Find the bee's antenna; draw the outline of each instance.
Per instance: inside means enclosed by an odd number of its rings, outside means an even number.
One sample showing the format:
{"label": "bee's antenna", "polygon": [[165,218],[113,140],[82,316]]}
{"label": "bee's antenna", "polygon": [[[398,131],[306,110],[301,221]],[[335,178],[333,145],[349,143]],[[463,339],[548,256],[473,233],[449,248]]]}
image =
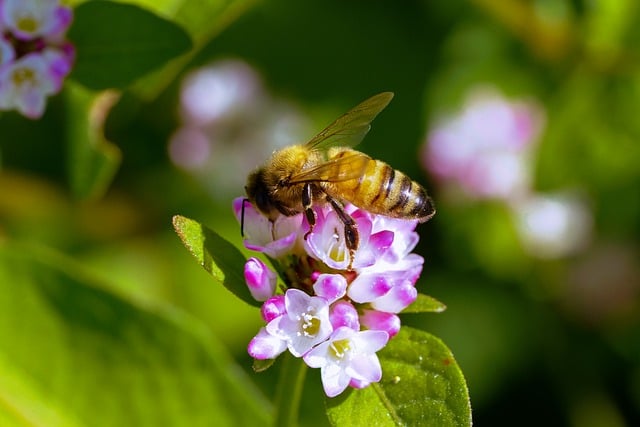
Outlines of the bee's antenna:
{"label": "bee's antenna", "polygon": [[248,198],[244,198],[242,202],[241,215],[241,236],[244,237],[244,226],[245,208],[245,203],[250,201],[249,200]]}

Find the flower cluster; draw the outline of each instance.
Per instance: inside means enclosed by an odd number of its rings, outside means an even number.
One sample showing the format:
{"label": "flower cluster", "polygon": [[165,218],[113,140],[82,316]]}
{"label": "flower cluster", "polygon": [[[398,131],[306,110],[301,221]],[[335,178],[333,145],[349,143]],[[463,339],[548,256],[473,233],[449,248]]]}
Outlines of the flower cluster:
{"label": "flower cluster", "polygon": [[314,207],[317,219],[313,231],[309,233],[309,224],[302,214],[290,217],[280,216],[273,224],[245,200],[239,198],[234,201],[234,210],[239,222],[244,212],[245,247],[268,255],[283,279],[285,286],[277,287],[277,274],[258,258],[251,257],[245,264],[245,279],[253,297],[263,303],[261,313],[266,324],[250,342],[247,352],[256,359],[273,359],[287,350],[296,357],[301,357],[309,367],[320,368],[324,392],[331,397],[341,394],[347,387],[362,388],[381,379],[382,370],[376,353],[400,330],[399,313],[418,298],[415,283],[422,270],[424,258],[411,252],[420,238],[414,230],[418,221],[397,219],[371,214],[348,204],[345,208],[357,223],[360,242],[352,260],[344,238],[344,226],[336,213],[329,207]]}
{"label": "flower cluster", "polygon": [[75,54],[73,46],[65,40],[65,34],[72,21],[73,14],[70,8],[59,4],[59,0],[0,0],[0,110],[16,110],[27,117],[35,119],[41,117],[44,111],[47,97],[60,91],[64,80],[71,70]]}

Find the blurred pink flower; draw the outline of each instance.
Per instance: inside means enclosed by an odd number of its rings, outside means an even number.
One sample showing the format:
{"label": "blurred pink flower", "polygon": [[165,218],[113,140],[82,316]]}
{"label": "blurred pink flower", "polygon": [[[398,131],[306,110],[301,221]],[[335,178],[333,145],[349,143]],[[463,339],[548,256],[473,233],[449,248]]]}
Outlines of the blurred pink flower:
{"label": "blurred pink flower", "polygon": [[530,184],[531,165],[530,152],[533,144],[540,133],[543,122],[543,113],[537,105],[531,102],[508,100],[495,91],[485,89],[473,91],[468,97],[462,110],[455,114],[441,119],[429,133],[423,151],[422,160],[424,167],[443,183],[456,185],[471,197],[487,198],[512,199],[527,191]]}
{"label": "blurred pink flower", "polygon": [[64,33],[68,28],[72,20],[73,14],[72,10],[68,7],[60,5],[59,0],[3,0],[0,4],[1,9],[0,16],[2,18],[4,27],[10,31],[17,39],[28,41],[41,37],[54,39]]}
{"label": "blurred pink flower", "polygon": [[38,118],[43,114],[48,96],[55,93],[58,82],[50,71],[50,65],[42,54],[29,54],[0,69],[0,109],[14,109],[29,118]]}
{"label": "blurred pink flower", "polygon": [[257,71],[243,61],[232,59],[218,61],[188,73],[181,84],[179,113],[181,125],[170,138],[168,152],[174,164],[199,179],[203,186],[209,188],[211,196],[222,200],[231,198],[244,185],[247,174],[275,149],[299,141],[307,124],[305,118],[290,104],[275,99],[268,94]]}

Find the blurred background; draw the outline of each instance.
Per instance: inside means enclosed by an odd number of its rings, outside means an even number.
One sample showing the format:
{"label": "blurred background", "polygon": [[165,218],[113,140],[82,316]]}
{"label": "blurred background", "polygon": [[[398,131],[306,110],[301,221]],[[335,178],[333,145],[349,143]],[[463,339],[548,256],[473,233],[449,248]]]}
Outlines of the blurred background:
{"label": "blurred background", "polygon": [[[439,336],[451,348],[468,380],[475,425],[640,426],[640,419],[640,5],[634,0],[461,0],[445,2],[418,1],[310,1],[276,0],[268,2],[230,2],[211,37],[158,95],[146,96],[135,90],[105,95],[104,142],[122,161],[112,182],[90,197],[75,197],[69,171],[74,160],[67,144],[69,123],[74,122],[73,87],[50,101],[44,118],[33,122],[14,113],[0,114],[0,241],[18,241],[50,247],[77,260],[111,292],[141,304],[179,312],[207,326],[246,372],[252,370],[245,346],[261,325],[260,314],[214,283],[184,249],[171,227],[171,217],[177,213],[198,220],[241,247],[239,227],[232,215],[231,199],[242,195],[246,175],[278,147],[306,140],[359,102],[381,91],[395,91],[395,96],[358,149],[405,172],[429,189],[439,211],[433,220],[418,227],[421,238],[417,251],[427,259],[417,288],[449,306],[443,314],[405,315],[402,321]],[[310,425],[328,425],[315,403],[321,396],[318,374],[309,373],[304,411]],[[250,374],[267,396],[273,394],[275,373]]]}

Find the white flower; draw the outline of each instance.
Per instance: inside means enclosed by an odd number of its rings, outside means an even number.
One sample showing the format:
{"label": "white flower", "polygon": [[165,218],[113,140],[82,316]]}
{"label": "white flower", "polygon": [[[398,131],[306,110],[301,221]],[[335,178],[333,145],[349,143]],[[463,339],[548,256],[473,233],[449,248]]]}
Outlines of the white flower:
{"label": "white flower", "polygon": [[347,327],[337,328],[328,340],[320,344],[307,353],[303,358],[307,365],[314,368],[321,368],[321,377],[326,396],[333,397],[341,393],[350,385],[360,388],[374,382],[380,381],[382,374],[381,367],[376,352],[385,346],[389,337],[385,331],[356,331]]}
{"label": "white flower", "polygon": [[30,118],[39,118],[44,111],[46,97],[56,92],[57,80],[50,70],[50,65],[43,55],[34,53],[25,56],[14,62],[0,69],[0,109],[16,109],[24,115]]}
{"label": "white flower", "polygon": [[11,30],[16,37],[22,40],[31,40],[38,37],[57,37],[64,33],[70,25],[73,16],[71,8],[61,6],[57,0],[4,0],[0,5],[1,9],[0,14],[4,19],[6,27]]}
{"label": "white flower", "polygon": [[285,294],[285,300],[286,314],[276,318],[267,324],[266,329],[268,333],[286,341],[289,351],[296,357],[302,356],[314,346],[325,340],[333,330],[329,317],[329,306],[326,300],[320,297],[313,297],[297,289],[289,289]]}

